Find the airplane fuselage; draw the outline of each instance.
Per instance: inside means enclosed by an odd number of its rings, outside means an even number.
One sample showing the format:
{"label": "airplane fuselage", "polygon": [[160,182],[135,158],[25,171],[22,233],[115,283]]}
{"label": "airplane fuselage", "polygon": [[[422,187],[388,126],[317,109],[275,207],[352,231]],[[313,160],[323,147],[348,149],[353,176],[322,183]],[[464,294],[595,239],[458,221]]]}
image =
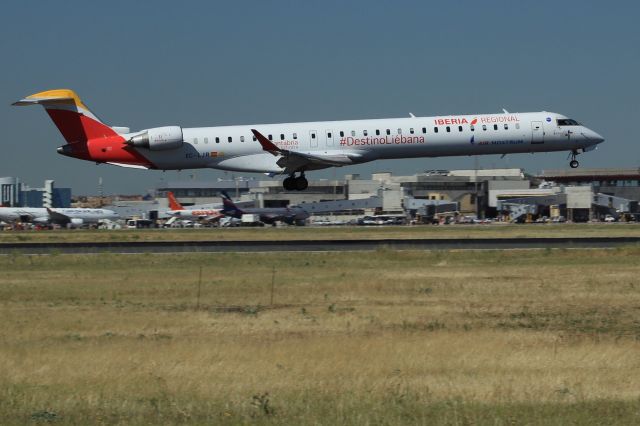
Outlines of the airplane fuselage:
{"label": "airplane fuselage", "polygon": [[105,209],[67,208],[58,208],[50,209],[51,213],[45,208],[15,207],[0,207],[0,220],[7,222],[27,222],[43,224],[48,224],[52,223],[63,224],[69,223],[76,224],[97,223],[102,220],[115,220],[120,217],[114,211]]}
{"label": "airplane fuselage", "polygon": [[[567,117],[554,113],[539,112],[430,117],[291,123],[191,128],[182,128],[184,143],[179,148],[157,152],[147,148],[135,148],[146,161],[132,161],[128,153],[120,159],[116,154],[122,141],[117,141],[110,149],[104,150],[105,141],[96,141],[100,148],[95,150],[89,148],[91,161],[137,164],[145,164],[150,168],[167,170],[178,169],[212,168],[225,170],[270,173],[283,173],[284,169],[277,164],[277,158],[262,149],[251,134],[251,129],[257,129],[278,147],[290,151],[323,156],[343,156],[343,165],[386,159],[452,156],[588,150],[601,141],[603,137],[581,125],[559,126],[557,122]],[[325,167],[310,165],[306,171]]]}
{"label": "airplane fuselage", "polygon": [[18,105],[42,104],[68,143],[58,148],[60,154],[85,160],[127,167],[168,170],[211,168],[224,170],[289,175],[282,183],[286,190],[303,190],[309,185],[304,175],[305,171],[363,163],[376,160],[427,157],[568,151],[572,153],[571,167],[577,167],[576,154],[593,149],[604,140],[600,135],[575,121],[557,113],[545,112],[484,114],[361,120],[311,122],[190,128],[166,126],[131,132],[128,128],[107,126],[97,118],[71,89],[57,89],[34,94],[14,103]]}

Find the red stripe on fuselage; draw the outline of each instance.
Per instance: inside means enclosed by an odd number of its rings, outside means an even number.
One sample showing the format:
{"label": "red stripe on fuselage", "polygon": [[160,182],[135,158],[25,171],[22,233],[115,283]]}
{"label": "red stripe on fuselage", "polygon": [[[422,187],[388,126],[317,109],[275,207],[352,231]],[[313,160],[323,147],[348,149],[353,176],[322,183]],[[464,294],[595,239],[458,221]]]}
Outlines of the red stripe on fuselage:
{"label": "red stripe on fuselage", "polygon": [[67,155],[81,159],[99,162],[113,162],[136,165],[140,165],[151,168],[156,168],[154,164],[137,151],[124,143],[125,139],[108,126],[80,113],[73,111],[48,108],[47,112],[72,149]]}
{"label": "red stripe on fuselage", "polygon": [[87,146],[90,157],[90,160],[100,162],[112,162],[136,165],[141,165],[150,168],[156,168],[154,164],[152,163],[135,149],[125,144],[125,140],[121,135],[117,135],[109,138],[104,138],[92,139],[87,142]]}

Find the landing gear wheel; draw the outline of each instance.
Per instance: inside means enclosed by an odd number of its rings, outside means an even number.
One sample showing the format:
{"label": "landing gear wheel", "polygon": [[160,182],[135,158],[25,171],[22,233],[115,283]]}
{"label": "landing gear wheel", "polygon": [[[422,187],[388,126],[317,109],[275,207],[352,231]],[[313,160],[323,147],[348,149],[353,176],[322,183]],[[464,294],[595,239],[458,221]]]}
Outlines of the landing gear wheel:
{"label": "landing gear wheel", "polygon": [[283,188],[288,191],[292,191],[296,189],[295,186],[295,181],[296,181],[294,177],[291,176],[286,178],[283,181]]}
{"label": "landing gear wheel", "polygon": [[307,189],[308,187],[308,182],[305,176],[301,174],[301,176],[295,179],[294,184],[295,185],[295,189],[299,191],[303,191]]}
{"label": "landing gear wheel", "polygon": [[569,164],[571,168],[575,168],[579,167],[579,163],[576,159],[576,158],[578,154],[577,150],[573,150],[570,155],[571,160]]}

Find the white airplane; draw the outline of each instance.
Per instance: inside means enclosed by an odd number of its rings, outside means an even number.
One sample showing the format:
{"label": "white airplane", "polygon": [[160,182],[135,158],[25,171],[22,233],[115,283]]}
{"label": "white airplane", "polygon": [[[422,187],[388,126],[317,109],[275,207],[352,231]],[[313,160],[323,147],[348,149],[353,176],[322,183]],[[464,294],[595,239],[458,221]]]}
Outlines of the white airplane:
{"label": "white airplane", "polygon": [[225,216],[220,210],[207,208],[195,208],[187,209],[183,207],[181,203],[178,202],[173,193],[169,191],[167,194],[170,210],[165,211],[167,215],[181,219],[198,220],[215,221]]}
{"label": "white airplane", "polygon": [[119,215],[115,211],[104,209],[74,208],[54,208],[0,207],[0,220],[7,222],[24,222],[42,224],[47,225],[52,224],[56,224],[64,226],[80,226],[84,224],[90,224],[97,223],[103,220],[115,220],[119,219]]}
{"label": "white airplane", "polygon": [[405,158],[570,151],[572,169],[579,166],[576,155],[593,149],[604,140],[598,133],[563,115],[550,112],[508,113],[443,116],[382,119],[185,128],[178,126],[164,126],[132,132],[127,127],[110,127],[98,119],[71,89],[43,91],[19,100],[12,105],[42,104],[68,143],[57,150],[60,154],[80,159],[126,167],[167,170],[208,168],[289,176],[282,181],[285,190],[305,190],[308,185],[305,175],[307,171],[358,164],[376,160]]}

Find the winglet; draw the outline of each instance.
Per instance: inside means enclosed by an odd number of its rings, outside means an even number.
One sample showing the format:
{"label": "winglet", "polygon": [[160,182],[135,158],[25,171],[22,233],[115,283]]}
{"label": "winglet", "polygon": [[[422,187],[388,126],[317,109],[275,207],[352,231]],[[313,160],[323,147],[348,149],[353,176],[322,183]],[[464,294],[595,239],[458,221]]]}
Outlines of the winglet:
{"label": "winglet", "polygon": [[263,135],[255,129],[250,129],[258,141],[261,145],[264,151],[266,151],[274,155],[280,154],[283,151]]}

